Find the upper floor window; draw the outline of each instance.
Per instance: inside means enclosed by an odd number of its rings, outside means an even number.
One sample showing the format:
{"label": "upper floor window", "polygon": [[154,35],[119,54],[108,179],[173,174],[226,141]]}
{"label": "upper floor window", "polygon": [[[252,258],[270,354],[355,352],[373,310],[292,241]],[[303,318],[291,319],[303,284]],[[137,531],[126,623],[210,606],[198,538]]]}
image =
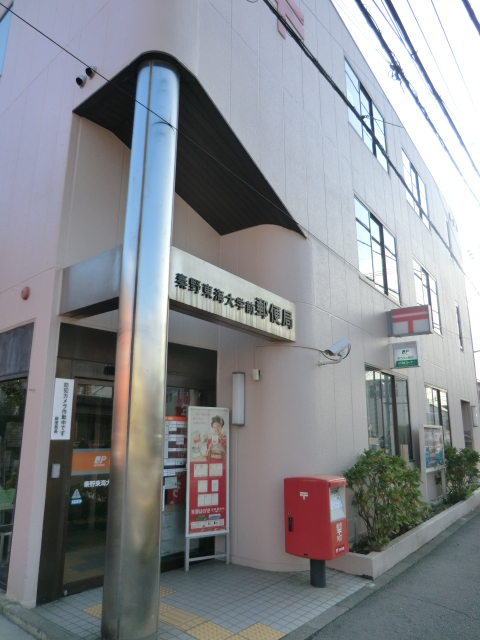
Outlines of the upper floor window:
{"label": "upper floor window", "polygon": [[423,305],[430,305],[432,312],[433,329],[441,335],[441,325],[439,311],[438,297],[436,280],[413,258],[414,275],[415,279],[416,299],[418,304]]}
{"label": "upper floor window", "polygon": [[455,302],[455,309],[456,313],[457,327],[459,339],[460,348],[463,350],[464,348],[462,331],[461,324],[461,320],[460,315],[459,306],[457,302]]}
{"label": "upper floor window", "polygon": [[357,233],[357,242],[359,258],[359,268],[361,273],[374,283],[377,289],[399,302],[399,285],[398,280],[395,238],[384,226],[380,224],[368,210],[355,198],[355,209]]}
{"label": "upper floor window", "polygon": [[10,10],[13,6],[13,2],[0,18],[0,75],[2,74],[3,66],[4,61],[9,30],[11,18],[12,14]]}
{"label": "upper floor window", "polygon": [[[349,101],[361,115],[366,125],[373,131],[375,136],[386,151],[385,125],[383,117],[358,79],[348,62],[345,59],[346,91],[347,97]],[[362,138],[365,144],[376,157],[384,169],[388,172],[388,162],[385,155],[379,145],[373,140],[371,135],[349,108],[349,121],[357,132]]]}
{"label": "upper floor window", "polygon": [[423,182],[415,168],[403,150],[402,152],[404,176],[406,183],[412,192],[415,200],[407,190],[406,194],[407,200],[416,212],[421,218],[427,228],[430,228],[428,213],[425,182]]}

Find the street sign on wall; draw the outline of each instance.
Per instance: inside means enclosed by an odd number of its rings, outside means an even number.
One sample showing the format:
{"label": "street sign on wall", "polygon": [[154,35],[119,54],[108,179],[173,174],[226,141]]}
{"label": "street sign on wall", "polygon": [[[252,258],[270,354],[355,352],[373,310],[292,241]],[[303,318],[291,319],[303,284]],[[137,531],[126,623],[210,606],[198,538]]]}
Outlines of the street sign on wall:
{"label": "street sign on wall", "polygon": [[273,340],[295,341],[295,307],[294,303],[216,266],[172,246],[170,262],[170,281],[169,288],[170,308],[215,323],[258,334]]}
{"label": "street sign on wall", "polygon": [[416,341],[412,342],[405,342],[392,344],[393,362],[392,368],[399,369],[403,368],[416,367],[420,366],[419,351],[418,346]]}
{"label": "street sign on wall", "polygon": [[429,305],[421,305],[413,307],[396,309],[387,312],[387,328],[389,337],[397,337],[421,335],[431,334],[433,330],[431,316],[431,310]]}

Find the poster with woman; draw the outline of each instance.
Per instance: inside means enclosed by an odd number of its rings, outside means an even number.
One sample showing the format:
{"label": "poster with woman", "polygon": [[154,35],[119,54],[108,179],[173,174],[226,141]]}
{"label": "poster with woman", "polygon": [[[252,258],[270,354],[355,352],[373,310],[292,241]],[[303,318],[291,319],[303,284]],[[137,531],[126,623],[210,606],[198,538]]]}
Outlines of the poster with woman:
{"label": "poster with woman", "polygon": [[229,410],[225,408],[188,407],[187,499],[186,537],[195,537],[228,532],[228,494],[229,484],[228,479],[229,457]]}

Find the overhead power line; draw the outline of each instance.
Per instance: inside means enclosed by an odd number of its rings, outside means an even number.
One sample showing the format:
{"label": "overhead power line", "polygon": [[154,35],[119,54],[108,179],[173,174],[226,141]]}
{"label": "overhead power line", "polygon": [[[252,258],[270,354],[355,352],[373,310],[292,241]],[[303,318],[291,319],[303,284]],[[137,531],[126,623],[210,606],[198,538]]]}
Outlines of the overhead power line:
{"label": "overhead power line", "polygon": [[466,180],[443,139],[428,114],[425,108],[422,104],[415,90],[410,83],[393,51],[390,48],[383,36],[379,28],[361,0],[355,0],[356,3],[370,27],[375,33],[385,51],[390,59],[390,67],[396,79],[403,81],[429,125],[463,181],[480,207],[480,202],[476,195]]}
{"label": "overhead power line", "polygon": [[470,4],[471,3],[467,0],[462,0],[463,3],[467,11],[472,22],[476,28],[478,32],[480,36],[480,24],[473,9]]}
{"label": "overhead power line", "polygon": [[[460,144],[464,150],[476,174],[480,179],[480,174],[464,142],[447,109],[441,97],[432,82],[417,53],[393,4],[392,0],[384,0],[391,14],[398,26],[410,50],[410,54],[422,74],[430,89],[456,136]],[[360,0],[356,0],[357,6]]]}

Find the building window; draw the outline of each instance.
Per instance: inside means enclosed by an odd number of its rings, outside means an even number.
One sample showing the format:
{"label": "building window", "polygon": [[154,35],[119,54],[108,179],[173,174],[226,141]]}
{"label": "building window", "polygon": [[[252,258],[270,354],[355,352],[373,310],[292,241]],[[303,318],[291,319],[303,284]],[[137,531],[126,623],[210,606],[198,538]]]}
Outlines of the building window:
{"label": "building window", "polygon": [[442,426],[445,446],[451,446],[451,436],[449,414],[448,405],[447,392],[431,387],[425,386],[427,423],[429,425],[438,425]]}
{"label": "building window", "polygon": [[373,282],[378,290],[399,302],[399,288],[396,253],[396,245],[394,236],[370,214],[368,210],[355,198],[355,209],[357,232],[357,242],[359,258],[359,266],[360,272]]}
{"label": "building window", "polygon": [[373,450],[384,449],[388,455],[402,455],[408,460],[413,460],[413,455],[408,403],[407,380],[398,378],[367,367],[366,372],[366,390],[369,448]]}
{"label": "building window", "polygon": [[432,320],[434,330],[441,335],[441,326],[438,301],[437,284],[435,279],[414,259],[413,260],[416,295],[417,304],[422,305],[430,305],[432,313]]}
{"label": "building window", "polygon": [[11,18],[12,14],[10,10],[13,6],[13,2],[2,16],[0,19],[0,75],[2,74],[3,66],[4,61],[9,30]]}
{"label": "building window", "polygon": [[0,548],[0,587],[6,590],[8,575],[10,552],[12,540],[14,517],[20,462],[20,458],[23,434],[24,418],[27,387],[27,380],[22,378],[0,382],[0,502],[1,506],[0,515],[0,530],[4,541]]}
{"label": "building window", "polygon": [[415,211],[421,218],[427,228],[430,228],[428,213],[425,184],[419,176],[418,173],[403,150],[402,151],[404,176],[407,185],[410,189],[415,199],[413,199],[410,193],[406,191],[407,202],[412,206]]}
{"label": "building window", "polygon": [[464,348],[462,331],[461,326],[461,322],[460,315],[459,306],[457,302],[455,302],[455,306],[457,323],[457,328],[459,339],[460,348],[463,350]]}
{"label": "building window", "polygon": [[[366,91],[360,83],[356,75],[347,61],[345,59],[346,91],[347,97],[349,101],[362,116],[365,123],[370,129],[381,144],[384,150],[386,150],[385,126],[384,119]],[[371,134],[367,131],[366,127],[362,125],[351,109],[349,109],[349,122],[361,137],[366,145],[377,158],[384,169],[388,172],[388,162],[384,153],[378,144],[373,141]]]}

